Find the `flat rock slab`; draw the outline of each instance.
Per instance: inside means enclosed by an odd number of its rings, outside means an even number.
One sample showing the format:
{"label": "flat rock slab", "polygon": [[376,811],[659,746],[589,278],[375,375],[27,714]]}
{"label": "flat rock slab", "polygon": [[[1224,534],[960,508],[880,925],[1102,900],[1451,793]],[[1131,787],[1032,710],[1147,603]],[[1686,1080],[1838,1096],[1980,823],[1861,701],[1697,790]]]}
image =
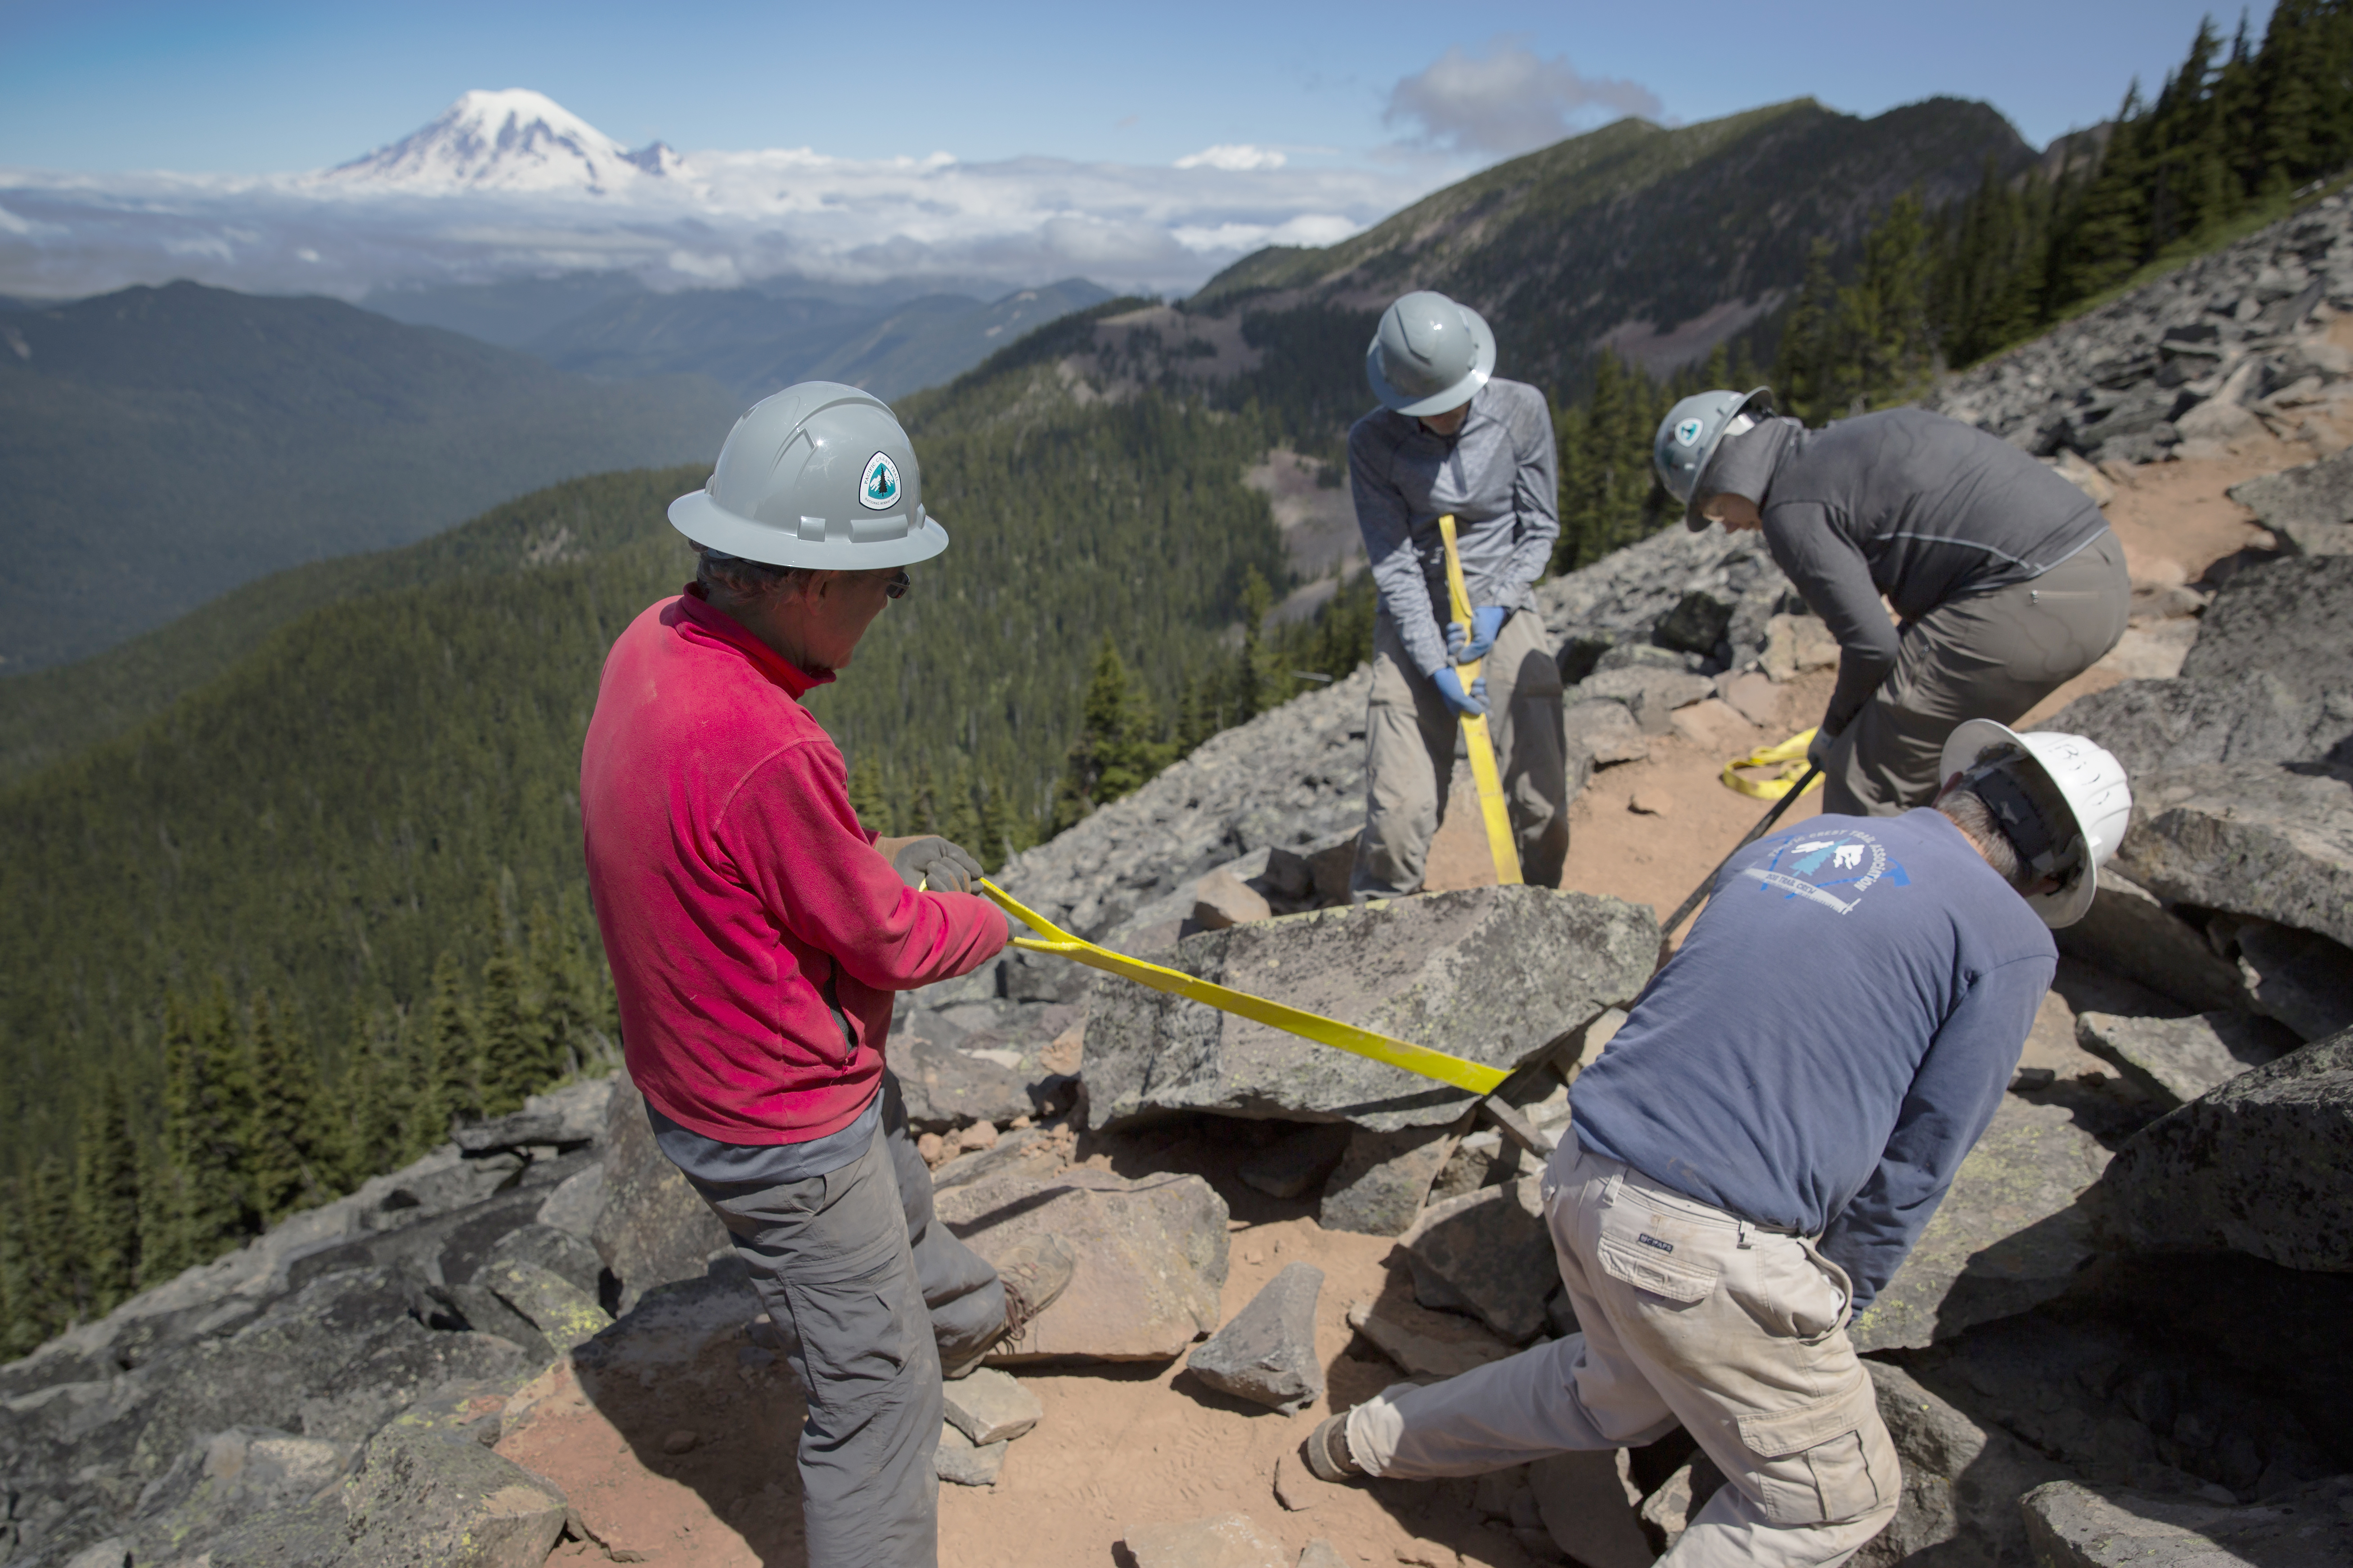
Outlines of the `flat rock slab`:
{"label": "flat rock slab", "polygon": [[2234,1568],[2241,1563],[2270,1568],[2338,1568],[2353,1560],[2353,1478],[2339,1477],[2256,1505],[2238,1507],[2092,1488],[2063,1480],[2039,1487],[2021,1500],[2035,1563],[2051,1568]]}
{"label": "flat rock slab", "polygon": [[2116,857],[2123,872],[2155,894],[2205,907],[2248,914],[2322,934],[2339,943],[2353,945],[2353,773],[2313,764],[2214,763],[2137,778],[2132,820]]}
{"label": "flat rock slab", "polygon": [[963,1377],[944,1384],[945,1419],[976,1445],[983,1446],[1018,1438],[1033,1428],[1042,1417],[1042,1408],[1036,1397],[1007,1373],[985,1366]]}
{"label": "flat rock slab", "polygon": [[935,1209],[941,1220],[984,1258],[993,1260],[1024,1239],[1051,1232],[1062,1237],[1078,1257],[1072,1279],[1060,1298],[1031,1324],[1016,1348],[991,1356],[992,1365],[1055,1360],[1162,1361],[1172,1359],[1220,1322],[1220,1291],[1227,1273],[1228,1209],[1213,1189],[1198,1175],[1157,1175],[1131,1182],[1104,1172],[1077,1169],[1043,1182],[1010,1173],[939,1194]]}
{"label": "flat rock slab", "polygon": [[1322,1397],[1325,1387],[1323,1368],[1316,1352],[1314,1329],[1315,1308],[1324,1275],[1314,1264],[1295,1262],[1283,1268],[1228,1323],[1189,1355],[1187,1367],[1196,1375],[1219,1391],[1288,1413],[1296,1412]]}
{"label": "flat rock slab", "polygon": [[702,1276],[712,1252],[733,1247],[726,1229],[656,1144],[643,1099],[624,1075],[617,1075],[610,1100],[604,1147],[603,1196],[589,1239],[603,1262],[622,1282],[621,1306],[625,1313],[652,1288]]}
{"label": "flat rock slab", "polygon": [[1131,1526],[1124,1532],[1125,1553],[1135,1568],[1295,1568],[1290,1554],[1277,1539],[1243,1514],[1231,1513],[1174,1523]]}
{"label": "flat rock slab", "polygon": [[917,1024],[914,1031],[889,1042],[890,1065],[899,1080],[911,1125],[921,1131],[943,1131],[976,1122],[1002,1123],[1032,1111],[1031,1100],[1021,1080],[1004,1066],[923,1037]]}
{"label": "flat rock slab", "polygon": [[486,1447],[471,1433],[412,1426],[397,1421],[370,1440],[359,1466],[343,1489],[346,1548],[337,1562],[371,1567],[425,1563],[463,1564],[470,1568],[537,1568],[554,1546],[568,1517],[568,1501],[557,1486]]}
{"label": "flat rock slab", "polygon": [[[1650,910],[1617,900],[1517,885],[1475,889],[1326,910],[1189,936],[1178,944],[1175,967],[1232,987],[1504,1070],[1514,1069],[1641,991],[1655,963],[1659,932]],[[1473,1098],[1466,1091],[1195,1003],[1124,982],[1105,981],[1090,1002],[1083,1063],[1091,1125],[1097,1130],[1167,1112],[1195,1111],[1308,1121],[1342,1121],[1380,1131],[1454,1122]]]}
{"label": "flat rock slab", "polygon": [[1018,1167],[1030,1161],[1050,1159],[1050,1150],[1038,1147],[1049,1137],[1044,1129],[1029,1128],[1003,1134],[995,1144],[951,1159],[932,1173],[934,1191],[959,1186]]}
{"label": "flat rock slab", "polygon": [[2111,865],[2101,868],[2096,894],[2084,919],[2053,933],[2062,953],[2139,984],[2193,1010],[2207,1011],[2244,1006],[2244,987],[2237,971],[2214,952],[2200,931],[2169,911],[2158,899],[2126,878]]}
{"label": "flat rock slab", "polygon": [[2314,462],[2242,481],[2228,489],[2227,495],[2255,511],[2263,526],[2274,530],[2288,522],[2353,523],[2353,448]]}
{"label": "flat rock slab", "polygon": [[934,1458],[934,1471],[940,1480],[970,1487],[993,1485],[1001,1472],[1009,1443],[1007,1439],[976,1445],[954,1425],[944,1423]]}
{"label": "flat rock slab", "polygon": [[[1982,1426],[1896,1366],[1866,1357],[1862,1363],[1873,1384],[1876,1402],[1903,1466],[1902,1500],[1896,1516],[1868,1550],[1871,1563],[1896,1563],[1941,1546],[1947,1553],[1968,1551],[1977,1553],[1961,1561],[2021,1564],[2031,1562],[2017,1500],[2032,1487],[2067,1476],[2066,1470],[1997,1426]],[[1942,1553],[1920,1561],[1942,1561]]]}
{"label": "flat rock slab", "polygon": [[2244,1014],[2219,1012],[2182,1018],[2147,1018],[2086,1011],[2076,1018],[2077,1041],[2087,1050],[2115,1062],[2126,1076],[2169,1108],[2181,1105],[2241,1074],[2273,1060],[2300,1042],[2277,1024]]}
{"label": "flat rock slab", "polygon": [[1350,1326],[1411,1378],[1427,1379],[1451,1377],[1510,1356],[1514,1349],[1475,1322],[1458,1314],[1432,1311],[1410,1302],[1386,1300],[1352,1302],[1346,1314]]}
{"label": "flat rock slab", "polygon": [[1351,1129],[1343,1155],[1326,1181],[1319,1204],[1318,1223],[1326,1230],[1385,1236],[1399,1236],[1414,1223],[1436,1179],[1458,1145],[1461,1123],[1450,1126],[1411,1127],[1390,1132],[1360,1128]]}
{"label": "flat rock slab", "polygon": [[2353,1025],[2353,950],[2315,932],[2260,921],[2246,921],[2236,933],[2242,970],[2256,1011],[2281,1023],[2305,1042],[2327,1037]]}
{"label": "flat rock slab", "polygon": [[2142,1129],[2120,1147],[2104,1184],[2126,1229],[2141,1245],[2155,1248],[2229,1248],[2294,1269],[2353,1272],[2353,1030],[2244,1073]]}
{"label": "flat rock slab", "polygon": [[2094,1251],[2094,1218],[2079,1200],[2107,1165],[2107,1152],[2059,1105],[2041,1106],[2007,1094],[1987,1131],[1965,1161],[1943,1203],[1894,1278],[1849,1330],[1858,1352],[1920,1347],[1955,1335],[1974,1324],[2021,1312],[2062,1292]]}
{"label": "flat rock slab", "polygon": [[1547,1326],[1545,1300],[1560,1279],[1544,1215],[1540,1176],[1530,1175],[1507,1184],[1478,1191],[1430,1206],[1399,1239],[1417,1263],[1437,1276],[1496,1333],[1514,1343],[1525,1342]]}

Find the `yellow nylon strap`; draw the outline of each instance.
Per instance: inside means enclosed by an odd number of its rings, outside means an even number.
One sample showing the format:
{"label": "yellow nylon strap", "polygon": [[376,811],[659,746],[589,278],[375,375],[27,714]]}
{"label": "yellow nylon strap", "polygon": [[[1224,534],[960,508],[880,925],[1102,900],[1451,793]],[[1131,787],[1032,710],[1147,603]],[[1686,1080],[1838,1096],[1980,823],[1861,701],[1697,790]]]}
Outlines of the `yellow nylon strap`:
{"label": "yellow nylon strap", "polygon": [[1016,937],[1014,944],[1031,951],[1053,953],[1286,1032],[1479,1094],[1491,1093],[1508,1076],[1503,1071],[1211,983],[1176,971],[1103,949],[1063,931],[1012,898],[992,881],[983,878],[979,889],[1009,913],[1039,932],[1039,938]]}
{"label": "yellow nylon strap", "polygon": [[[1774,746],[1763,748],[1725,764],[1720,781],[1731,789],[1757,798],[1778,799],[1784,797],[1805,771],[1807,750],[1818,731],[1810,728]],[[1773,778],[1756,780],[1740,775],[1736,769],[1778,765],[1781,771]],[[1822,781],[1819,773],[1806,789],[1810,794]]]}
{"label": "yellow nylon strap", "polygon": [[[1498,884],[1517,885],[1524,881],[1487,721],[1482,714],[1461,718],[1472,774]],[[1472,613],[1458,551],[1454,517],[1448,513],[1438,520],[1445,552],[1451,616],[1468,637],[1472,635]],[[1466,691],[1479,676],[1483,659],[1457,666],[1458,675]]]}

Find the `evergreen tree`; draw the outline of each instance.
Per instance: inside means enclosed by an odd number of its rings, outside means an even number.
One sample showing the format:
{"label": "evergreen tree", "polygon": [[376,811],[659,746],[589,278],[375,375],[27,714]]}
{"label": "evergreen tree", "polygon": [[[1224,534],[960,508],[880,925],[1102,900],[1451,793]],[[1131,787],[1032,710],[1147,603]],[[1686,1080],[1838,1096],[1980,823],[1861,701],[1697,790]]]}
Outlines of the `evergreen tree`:
{"label": "evergreen tree", "polygon": [[401,1059],[398,1020],[371,1017],[355,1029],[345,1076],[345,1101],[350,1141],[346,1182],[354,1186],[370,1176],[396,1168],[413,1155],[410,1130],[420,1098],[414,1079]]}
{"label": "evergreen tree", "polygon": [[37,1344],[87,1317],[90,1297],[84,1238],[76,1218],[72,1179],[63,1161],[52,1153],[33,1165],[25,1200],[27,1315],[34,1326],[34,1342]]}
{"label": "evergreen tree", "polygon": [[325,1195],[328,1181],[324,1155],[331,1142],[322,1118],[321,1096],[315,1063],[305,1040],[266,992],[255,999],[249,1045],[252,1119],[246,1141],[245,1185],[260,1224],[266,1226]]}
{"label": "evergreen tree", "polygon": [[893,836],[892,818],[881,765],[878,758],[871,752],[861,757],[849,772],[848,791],[850,805],[862,825],[884,836]]}
{"label": "evergreen tree", "polygon": [[479,1030],[481,1066],[480,1083],[482,1113],[492,1118],[521,1110],[527,1096],[543,1087],[549,1078],[546,1047],[525,998],[523,962],[501,933],[482,972]]}
{"label": "evergreen tree", "polygon": [[1052,826],[1057,833],[1085,816],[1093,807],[1130,794],[1163,767],[1174,749],[1162,742],[1149,694],[1132,676],[1107,632],[1100,644],[1082,707],[1080,734],[1071,744],[1057,795]]}
{"label": "evergreen tree", "polygon": [[91,1310],[101,1315],[134,1293],[141,1280],[142,1215],[139,1151],[120,1078],[111,1070],[103,1075],[98,1097],[87,1104],[77,1158],[77,1194]]}
{"label": "evergreen tree", "polygon": [[533,903],[527,924],[531,997],[535,1006],[543,1056],[543,1075],[548,1081],[582,1072],[596,1057],[591,1036],[594,1010],[586,967],[574,942],[543,901]]}
{"label": "evergreen tree", "polygon": [[480,1049],[477,1026],[465,992],[463,971],[456,950],[444,948],[436,963],[426,1026],[428,1092],[425,1100],[419,1134],[427,1148],[448,1137],[454,1121],[477,1119],[481,1114],[481,1098],[478,1083]]}
{"label": "evergreen tree", "polygon": [[152,1285],[172,1278],[196,1261],[189,1228],[189,1194],[186,1182],[195,1146],[195,1110],[197,1095],[195,1026],[185,1000],[174,990],[166,992],[164,1011],[160,1137],[142,1212],[142,1284]]}
{"label": "evergreen tree", "polygon": [[26,1221],[26,1188],[22,1178],[11,1178],[0,1190],[0,1359],[16,1359],[37,1348],[43,1338],[41,1308],[33,1296]]}
{"label": "evergreen tree", "polygon": [[251,1234],[254,1209],[245,1181],[254,1107],[247,1046],[225,984],[219,982],[195,1021],[188,1154],[183,1169],[185,1230],[189,1255],[195,1261],[207,1261]]}

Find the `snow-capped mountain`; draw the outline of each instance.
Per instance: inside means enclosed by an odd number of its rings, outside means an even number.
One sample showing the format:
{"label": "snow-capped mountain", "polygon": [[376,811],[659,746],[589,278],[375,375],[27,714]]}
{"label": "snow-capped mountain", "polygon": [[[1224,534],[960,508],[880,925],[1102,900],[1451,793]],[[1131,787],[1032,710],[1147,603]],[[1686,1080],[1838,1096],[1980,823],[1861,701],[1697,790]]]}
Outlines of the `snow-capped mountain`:
{"label": "snow-capped mountain", "polygon": [[607,195],[621,194],[647,179],[669,179],[682,167],[678,154],[659,142],[634,153],[540,92],[518,89],[469,91],[436,120],[409,136],[327,173],[324,179],[338,185],[420,195],[500,192]]}

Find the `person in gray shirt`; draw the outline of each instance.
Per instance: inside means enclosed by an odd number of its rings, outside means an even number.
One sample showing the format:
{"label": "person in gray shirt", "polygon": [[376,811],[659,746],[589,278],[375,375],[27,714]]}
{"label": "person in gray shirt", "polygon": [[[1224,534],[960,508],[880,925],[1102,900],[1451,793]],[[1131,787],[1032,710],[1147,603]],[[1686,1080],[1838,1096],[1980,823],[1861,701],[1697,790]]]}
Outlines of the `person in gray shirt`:
{"label": "person in gray shirt", "polygon": [[1936,794],[1939,749],[1958,722],[1977,717],[2010,723],[2112,649],[2126,626],[2130,590],[2122,548],[2094,503],[2032,456],[1965,423],[1909,406],[1865,415],[1810,432],[1796,419],[1770,416],[1770,391],[1712,391],[1677,403],[1657,432],[1653,463],[1692,529],[1761,530],[1773,557],[1842,650],[1835,686],[1808,756],[1824,772],[1823,811],[1885,816],[1924,805]]}
{"label": "person in gray shirt", "polygon": [[[1562,691],[1556,663],[1532,593],[1557,540],[1557,462],[1552,421],[1544,394],[1527,384],[1493,377],[1495,340],[1478,313],[1434,292],[1404,295],[1384,315],[1366,358],[1367,377],[1382,405],[1351,427],[1348,450],[1355,510],[1378,592],[1372,691],[1367,716],[1367,805],[1350,887],[1357,901],[1418,892],[1450,791],[1461,716],[1488,713],[1523,876],[1529,884],[1558,887],[1568,845]],[[1473,617],[1468,636],[1451,627],[1440,517],[1452,514]],[[1483,658],[1482,671],[1467,689],[1456,667]]]}

